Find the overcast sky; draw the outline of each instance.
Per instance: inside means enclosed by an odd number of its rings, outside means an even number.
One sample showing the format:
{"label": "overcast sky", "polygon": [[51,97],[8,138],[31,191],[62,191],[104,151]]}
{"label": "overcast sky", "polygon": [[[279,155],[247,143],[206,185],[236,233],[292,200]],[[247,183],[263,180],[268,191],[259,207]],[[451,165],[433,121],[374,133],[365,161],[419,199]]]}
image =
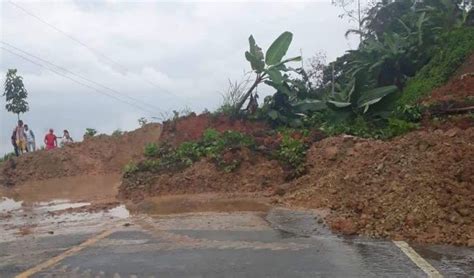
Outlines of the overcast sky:
{"label": "overcast sky", "polygon": [[[356,41],[345,39],[344,34],[351,24],[337,16],[342,12],[328,1],[286,2],[251,1],[233,2],[224,1],[218,2],[105,1],[13,1],[18,7],[5,0],[1,2],[1,41],[10,45],[0,44],[1,46],[43,65],[48,65],[11,47],[20,49],[114,90],[115,93],[99,87],[99,91],[116,97],[106,96],[29,62],[0,48],[0,72],[3,84],[7,69],[15,67],[23,78],[29,94],[30,111],[21,117],[33,128],[40,142],[48,128],[53,127],[59,134],[62,129],[69,129],[74,139],[80,139],[88,126],[102,133],[110,133],[116,129],[131,130],[138,126],[137,118],[159,116],[174,109],[178,110],[187,106],[195,111],[200,112],[207,108],[212,111],[223,101],[220,92],[226,89],[229,78],[233,80],[240,79],[249,66],[244,57],[244,52],[248,47],[248,35],[253,34],[258,44],[265,50],[282,31],[291,31],[294,35],[288,56],[299,56],[301,48],[305,59],[321,50],[327,53],[328,60],[332,60],[349,49],[356,47]],[[0,154],[11,150],[9,137],[16,121],[16,116],[5,111],[3,97],[0,101]],[[36,19],[32,14],[66,33],[62,33]],[[55,70],[84,83],[88,83],[62,70]],[[120,102],[116,98],[136,104],[134,106]]]}

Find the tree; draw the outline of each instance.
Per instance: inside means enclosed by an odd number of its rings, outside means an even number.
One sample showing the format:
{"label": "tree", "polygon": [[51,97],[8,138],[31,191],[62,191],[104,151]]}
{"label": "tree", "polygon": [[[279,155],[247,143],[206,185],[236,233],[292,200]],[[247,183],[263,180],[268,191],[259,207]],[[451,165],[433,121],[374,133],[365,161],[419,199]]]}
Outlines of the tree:
{"label": "tree", "polygon": [[350,22],[355,22],[357,25],[357,29],[350,29],[346,32],[346,36],[352,33],[355,33],[359,35],[360,42],[362,42],[364,34],[363,30],[364,20],[365,15],[369,12],[370,9],[376,5],[376,1],[372,0],[367,1],[366,6],[361,6],[361,0],[332,0],[332,4],[340,8],[345,12],[338,17],[342,18],[347,17]]}
{"label": "tree", "polygon": [[142,117],[138,119],[138,124],[139,122],[140,127],[144,127],[148,122],[148,120],[144,117]]}
{"label": "tree", "polygon": [[286,83],[288,80],[288,75],[283,75],[282,72],[288,71],[286,63],[294,61],[301,61],[301,57],[299,56],[282,60],[286,53],[291,43],[293,35],[291,32],[284,32],[273,42],[264,55],[263,51],[256,43],[252,35],[249,38],[249,51],[245,52],[246,59],[250,62],[252,70],[256,75],[254,82],[237,104],[235,108],[236,111],[240,111],[243,105],[260,83],[265,82],[265,84],[269,85],[279,90],[286,90]]}
{"label": "tree", "polygon": [[26,100],[28,94],[24,86],[23,81],[21,76],[17,76],[17,69],[9,69],[6,75],[5,85],[4,83],[5,90],[2,96],[6,96],[6,105],[5,107],[7,111],[17,114],[18,119],[20,119],[19,114],[29,111],[29,106]]}

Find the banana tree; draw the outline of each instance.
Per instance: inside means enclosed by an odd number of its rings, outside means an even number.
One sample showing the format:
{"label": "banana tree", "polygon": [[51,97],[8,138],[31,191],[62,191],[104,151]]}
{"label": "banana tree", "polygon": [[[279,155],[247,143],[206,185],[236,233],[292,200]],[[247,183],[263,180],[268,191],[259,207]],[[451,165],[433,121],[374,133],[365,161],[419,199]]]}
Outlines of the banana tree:
{"label": "banana tree", "polygon": [[278,90],[286,91],[286,86],[283,85],[288,81],[288,75],[281,73],[288,70],[285,63],[295,61],[301,61],[301,56],[285,59],[283,59],[291,43],[293,36],[291,32],[284,32],[273,42],[264,55],[262,49],[256,43],[252,35],[249,38],[249,51],[245,51],[245,57],[250,63],[252,70],[257,75],[254,82],[235,107],[236,111],[240,111],[243,105],[258,85],[263,82],[274,87]]}
{"label": "banana tree", "polygon": [[355,81],[352,81],[345,89],[335,95],[332,99],[327,102],[328,106],[334,110],[350,110],[356,113],[362,112],[362,114],[366,114],[371,106],[381,101],[385,97],[398,91],[397,87],[393,85],[385,86],[363,91],[359,93],[355,92]]}

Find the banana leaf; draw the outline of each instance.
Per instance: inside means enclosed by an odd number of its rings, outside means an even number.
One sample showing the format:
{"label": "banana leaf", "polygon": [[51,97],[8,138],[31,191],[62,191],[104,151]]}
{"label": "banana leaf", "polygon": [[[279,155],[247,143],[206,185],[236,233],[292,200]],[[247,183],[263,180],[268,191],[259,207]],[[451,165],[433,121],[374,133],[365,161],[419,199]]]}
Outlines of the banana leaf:
{"label": "banana leaf", "polygon": [[265,57],[265,63],[268,65],[275,65],[279,63],[285,55],[290,45],[292,40],[292,36],[293,36],[291,32],[284,32],[273,42],[267,51]]}

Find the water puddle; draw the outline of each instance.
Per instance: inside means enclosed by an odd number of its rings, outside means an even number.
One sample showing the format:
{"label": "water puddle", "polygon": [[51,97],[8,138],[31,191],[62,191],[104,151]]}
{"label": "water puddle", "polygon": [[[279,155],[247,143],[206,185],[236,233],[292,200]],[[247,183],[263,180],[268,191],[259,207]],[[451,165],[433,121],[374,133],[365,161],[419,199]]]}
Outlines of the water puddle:
{"label": "water puddle", "polygon": [[130,205],[131,211],[135,213],[141,213],[153,215],[159,215],[176,214],[200,212],[243,212],[247,211],[256,212],[267,212],[270,208],[270,206],[262,202],[246,198],[234,198],[232,199],[220,198],[210,195],[180,195],[176,196],[154,197],[143,201],[137,205]]}
{"label": "water puddle", "polygon": [[22,206],[23,201],[16,201],[12,199],[4,197],[1,197],[0,202],[0,213],[7,213],[16,210],[20,209]]}
{"label": "water puddle", "polygon": [[128,209],[124,206],[126,205],[120,205],[116,207],[108,210],[108,215],[111,215],[109,216],[123,219],[130,217],[130,213]]}
{"label": "water puddle", "polygon": [[64,199],[57,199],[59,200],[54,200],[50,202],[40,202],[33,205],[33,206],[38,208],[40,210],[44,210],[50,212],[52,212],[64,210],[77,208],[89,206],[92,204],[88,202],[76,202],[72,203],[68,200]]}
{"label": "water puddle", "polygon": [[57,199],[46,202],[25,203],[24,201],[17,201],[3,196],[0,200],[0,242],[14,240],[20,237],[26,236],[31,234],[35,236],[46,236],[56,234],[61,234],[85,232],[91,232],[102,227],[110,224],[122,219],[128,218],[130,214],[125,205],[121,205],[116,202],[92,204],[88,202],[72,202],[66,199]]}

